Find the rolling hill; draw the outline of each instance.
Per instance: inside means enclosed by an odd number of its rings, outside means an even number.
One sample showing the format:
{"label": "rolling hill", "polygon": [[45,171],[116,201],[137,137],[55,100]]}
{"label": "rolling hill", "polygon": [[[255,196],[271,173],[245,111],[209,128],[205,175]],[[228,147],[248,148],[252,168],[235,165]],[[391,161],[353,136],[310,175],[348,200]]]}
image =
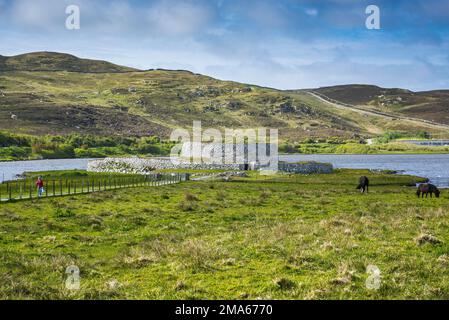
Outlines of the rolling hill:
{"label": "rolling hill", "polygon": [[[262,127],[279,128],[281,139],[295,141],[310,137],[342,137],[347,138],[370,137],[386,131],[399,130],[412,133],[417,131],[440,132],[442,127],[422,121],[383,116],[339,107],[316,97],[306,90],[285,91],[217,79],[187,71],[161,70],[149,70],[145,71],[119,66],[103,61],[80,59],[71,55],[57,53],[39,52],[10,57],[0,57],[0,130],[40,135],[51,134],[86,133],[100,135],[138,136],[157,135],[166,139],[172,130],[179,127],[190,128],[194,120],[201,120],[203,127],[226,128],[253,128]],[[358,98],[351,103],[363,103],[372,101],[380,91],[370,88],[362,91],[348,89],[339,99],[352,96]],[[440,100],[434,101],[444,113],[444,105],[437,104],[446,100],[445,92],[441,92]],[[376,108],[370,105],[366,108]]]}
{"label": "rolling hill", "polygon": [[345,103],[363,107],[369,109],[428,120],[446,124],[449,124],[449,90],[441,90],[418,92],[395,88],[390,89],[367,85],[345,85],[341,86],[325,87],[313,90],[330,98]]}
{"label": "rolling hill", "polygon": [[99,73],[122,72],[136,71],[136,69],[120,66],[104,61],[81,59],[69,54],[50,52],[36,52],[9,57],[0,56],[0,71],[59,71],[80,72]]}

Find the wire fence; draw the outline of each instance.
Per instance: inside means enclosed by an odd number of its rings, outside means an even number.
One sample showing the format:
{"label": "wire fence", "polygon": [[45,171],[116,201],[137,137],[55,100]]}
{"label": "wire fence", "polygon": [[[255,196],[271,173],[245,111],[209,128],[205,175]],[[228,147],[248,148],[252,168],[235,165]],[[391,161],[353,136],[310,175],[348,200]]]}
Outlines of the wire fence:
{"label": "wire fence", "polygon": [[177,173],[175,174],[158,174],[127,176],[117,176],[63,179],[53,179],[44,181],[44,186],[42,190],[39,190],[34,179],[22,179],[14,181],[8,181],[0,184],[0,203],[9,201],[72,195],[89,193],[110,190],[135,187],[146,187],[167,185],[189,180],[189,174]]}

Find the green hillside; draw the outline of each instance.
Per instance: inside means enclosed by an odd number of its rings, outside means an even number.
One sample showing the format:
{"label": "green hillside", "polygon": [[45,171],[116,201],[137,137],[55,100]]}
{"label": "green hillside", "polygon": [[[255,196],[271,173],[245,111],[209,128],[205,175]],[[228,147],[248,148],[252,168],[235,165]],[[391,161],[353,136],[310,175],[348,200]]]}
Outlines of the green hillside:
{"label": "green hillside", "polygon": [[36,52],[9,57],[0,56],[0,71],[62,71],[99,73],[112,72],[122,72],[135,71],[136,69],[120,66],[104,61],[81,59],[69,54],[50,52]]}
{"label": "green hillside", "polygon": [[201,120],[204,127],[225,128],[250,128],[263,127],[278,128],[282,140],[298,141],[310,137],[331,137],[354,138],[375,136],[387,131],[398,130],[411,133],[419,131],[435,132],[442,129],[426,123],[388,118],[336,108],[303,91],[289,92],[228,81],[223,81],[185,71],[158,70],[140,71],[111,64],[107,62],[81,59],[64,54],[42,52],[0,59],[0,130],[36,135],[50,134],[59,135],[75,133],[82,134],[134,136],[157,136],[167,139],[172,129],[180,127],[191,128],[193,120]]}
{"label": "green hillside", "polygon": [[368,85],[341,85],[343,86],[324,87],[315,90],[323,94],[330,98],[346,103],[363,106],[369,109],[395,113],[402,115],[424,119],[441,123],[449,124],[449,90],[439,90],[419,92],[395,88],[389,89]]}

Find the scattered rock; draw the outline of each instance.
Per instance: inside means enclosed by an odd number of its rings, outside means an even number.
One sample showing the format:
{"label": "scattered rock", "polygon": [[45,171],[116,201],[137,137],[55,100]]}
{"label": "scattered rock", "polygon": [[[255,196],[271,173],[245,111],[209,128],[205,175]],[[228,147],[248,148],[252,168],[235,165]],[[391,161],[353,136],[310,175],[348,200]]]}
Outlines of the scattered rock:
{"label": "scattered rock", "polygon": [[242,171],[233,171],[231,172],[225,172],[217,174],[217,176],[222,177],[248,177],[248,174],[246,172]]}
{"label": "scattered rock", "polygon": [[430,234],[422,234],[416,238],[415,241],[416,241],[418,245],[422,245],[426,243],[429,243],[433,245],[439,244],[442,242],[434,236]]}
{"label": "scattered rock", "polygon": [[138,255],[125,257],[123,262],[128,265],[132,265],[138,268],[147,266],[148,265],[152,263],[153,263],[153,259],[150,257],[141,254]]}
{"label": "scattered rock", "polygon": [[333,242],[328,241],[330,242],[325,242],[319,247],[322,249],[326,250],[330,250],[334,248],[333,244],[331,243]]}
{"label": "scattered rock", "polygon": [[56,236],[47,236],[43,237],[43,240],[46,242],[51,242],[51,243],[56,241]]}
{"label": "scattered rock", "polygon": [[115,279],[112,279],[106,282],[106,286],[109,290],[113,290],[119,287],[120,286],[119,282]]}
{"label": "scattered rock", "polygon": [[292,113],[296,111],[296,106],[294,106],[291,102],[287,102],[280,105],[280,112],[283,113]]}
{"label": "scattered rock", "polygon": [[209,112],[219,112],[220,108],[220,106],[218,105],[212,104],[210,104],[208,105],[204,107],[203,106],[203,111],[204,113]]}
{"label": "scattered rock", "polygon": [[345,285],[351,282],[351,279],[348,277],[343,277],[339,278],[336,278],[332,280],[331,281],[332,284],[337,285]]}
{"label": "scattered rock", "polygon": [[290,290],[297,286],[296,285],[295,282],[286,278],[278,278],[280,279],[275,279],[274,281],[277,287],[282,290]]}
{"label": "scattered rock", "polygon": [[226,266],[232,266],[236,264],[236,260],[233,258],[230,258],[222,260],[222,264]]}
{"label": "scattered rock", "polygon": [[179,291],[183,290],[187,288],[187,285],[182,281],[178,281],[176,284],[174,289],[177,291]]}
{"label": "scattered rock", "polygon": [[444,254],[440,256],[439,256],[437,260],[437,262],[441,263],[446,265],[449,264],[449,256],[448,254]]}
{"label": "scattered rock", "polygon": [[243,105],[243,103],[239,101],[233,100],[235,101],[229,101],[226,106],[228,109],[232,110],[236,110],[240,109]]}

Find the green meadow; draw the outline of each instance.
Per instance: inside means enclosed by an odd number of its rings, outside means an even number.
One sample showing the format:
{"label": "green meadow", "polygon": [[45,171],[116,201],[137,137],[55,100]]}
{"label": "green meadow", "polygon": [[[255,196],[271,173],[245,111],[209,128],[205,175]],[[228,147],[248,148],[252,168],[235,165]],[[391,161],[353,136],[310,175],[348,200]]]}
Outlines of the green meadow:
{"label": "green meadow", "polygon": [[[192,181],[168,186],[130,188],[79,195],[0,204],[0,299],[346,299],[449,299],[449,194],[443,191],[439,199],[417,199],[413,185],[422,178],[356,170],[337,170],[331,175],[287,175],[261,176],[256,173],[226,181]],[[66,289],[66,267],[76,265],[80,271],[80,290]],[[380,271],[380,289],[367,289],[368,265],[375,265]],[[361,195],[355,188],[359,175],[369,175],[371,182],[370,193]]]}

